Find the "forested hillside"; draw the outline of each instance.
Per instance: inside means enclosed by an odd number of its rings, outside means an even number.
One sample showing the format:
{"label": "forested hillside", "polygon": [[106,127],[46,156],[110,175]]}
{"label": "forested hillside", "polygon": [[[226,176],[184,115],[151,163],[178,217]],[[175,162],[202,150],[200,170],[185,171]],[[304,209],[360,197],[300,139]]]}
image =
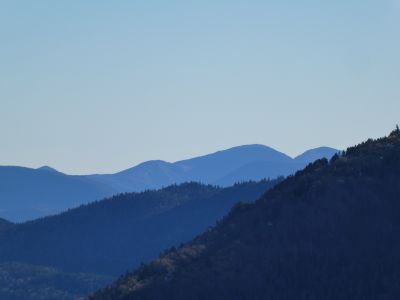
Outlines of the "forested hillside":
{"label": "forested hillside", "polygon": [[2,263],[0,266],[0,299],[5,300],[75,300],[82,297],[91,292],[103,286],[111,281],[111,277],[101,276],[90,274],[64,273],[54,268],[17,263]]}
{"label": "forested hillside", "polygon": [[118,275],[155,257],[162,251],[170,247],[186,242],[202,232],[226,215],[232,206],[239,201],[254,201],[281,179],[272,181],[248,182],[234,185],[228,188],[222,188],[194,183],[175,185],[155,191],[122,194],[68,211],[62,214],[16,225],[0,232],[0,262],[15,261],[38,265],[53,266],[64,271]]}
{"label": "forested hillside", "polygon": [[370,140],[349,149],[341,155],[335,155],[331,160],[321,159],[278,184],[255,203],[236,205],[229,215],[215,227],[182,247],[170,251],[132,273],[127,274],[109,287],[98,292],[89,299],[95,300],[116,299],[162,299],[169,300],[232,299],[400,299],[400,132],[397,128],[387,137],[376,140]]}

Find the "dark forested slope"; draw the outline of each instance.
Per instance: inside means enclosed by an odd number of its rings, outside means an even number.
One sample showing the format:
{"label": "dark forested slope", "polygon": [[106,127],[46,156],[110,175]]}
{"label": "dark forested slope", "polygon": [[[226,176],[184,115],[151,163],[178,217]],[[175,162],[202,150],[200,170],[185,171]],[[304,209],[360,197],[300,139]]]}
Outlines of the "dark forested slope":
{"label": "dark forested slope", "polygon": [[239,201],[255,200],[278,181],[259,181],[239,184],[229,188],[222,188],[194,183],[171,186],[160,190],[118,195],[108,199],[74,209],[62,214],[16,225],[0,233],[0,262],[16,261],[39,265],[53,266],[65,271],[118,275],[130,268],[155,257],[163,250],[189,240],[206,229],[227,214],[232,206]]}
{"label": "dark forested slope", "polygon": [[0,264],[0,299],[5,300],[74,300],[78,299],[110,282],[112,278],[90,274],[65,273],[53,268],[16,263],[4,263]]}
{"label": "dark forested slope", "polygon": [[172,299],[176,300],[185,299],[325,299],[400,299],[400,131],[396,130],[386,138],[371,140],[349,149],[343,155],[317,161],[279,184],[254,204],[238,204],[220,224],[177,250],[172,250],[134,272],[126,275],[109,287],[98,292],[91,299]]}

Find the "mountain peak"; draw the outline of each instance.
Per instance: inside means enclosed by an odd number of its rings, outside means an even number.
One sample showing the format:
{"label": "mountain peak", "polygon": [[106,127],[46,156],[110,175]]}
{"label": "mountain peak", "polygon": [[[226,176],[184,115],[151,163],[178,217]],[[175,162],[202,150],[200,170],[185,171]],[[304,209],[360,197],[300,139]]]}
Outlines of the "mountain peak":
{"label": "mountain peak", "polygon": [[215,152],[216,153],[244,151],[254,151],[273,152],[279,153],[285,155],[287,155],[271,147],[261,144],[244,144],[246,145],[242,145],[236,146],[226,149]]}
{"label": "mountain peak", "polygon": [[39,170],[44,171],[55,172],[60,173],[59,171],[49,166],[45,165],[43,166],[42,166],[36,169]]}
{"label": "mountain peak", "polygon": [[339,151],[340,150],[325,146],[321,146],[323,147],[320,147],[308,150],[294,158],[295,161],[300,162],[306,162],[308,163],[316,160],[322,157],[329,159],[335,154],[339,152]]}

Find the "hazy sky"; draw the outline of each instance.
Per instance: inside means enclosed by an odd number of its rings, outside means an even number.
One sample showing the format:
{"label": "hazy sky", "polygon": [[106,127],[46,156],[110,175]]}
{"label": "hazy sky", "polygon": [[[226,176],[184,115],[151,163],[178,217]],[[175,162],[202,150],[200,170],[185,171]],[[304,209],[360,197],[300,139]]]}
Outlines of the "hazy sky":
{"label": "hazy sky", "polygon": [[150,159],[178,160],[242,144],[257,143],[265,144],[291,155],[296,155],[309,148],[323,145],[344,148],[368,138],[386,135],[400,120],[400,0],[274,1],[228,0],[170,1],[108,1],[58,0],[39,1],[0,0],[0,165],[20,165],[34,167],[49,165],[69,173],[113,172]]}

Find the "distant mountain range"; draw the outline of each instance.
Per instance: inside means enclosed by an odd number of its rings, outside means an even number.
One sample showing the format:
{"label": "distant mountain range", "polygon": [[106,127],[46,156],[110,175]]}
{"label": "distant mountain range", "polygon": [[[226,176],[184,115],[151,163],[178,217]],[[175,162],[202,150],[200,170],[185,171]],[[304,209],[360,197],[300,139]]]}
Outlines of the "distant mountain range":
{"label": "distant mountain range", "polygon": [[228,186],[237,182],[267,178],[274,178],[291,174],[305,166],[316,159],[323,157],[329,158],[339,150],[326,147],[322,147],[310,150],[295,158],[292,158],[285,154],[263,145],[245,145],[194,158],[171,163],[163,161],[148,161],[126,170],[113,174],[75,176],[65,174],[47,166],[36,169],[22,167],[6,166],[0,166],[0,217],[13,221],[20,222],[57,213],[76,206],[119,193],[156,189],[170,185],[193,181],[223,186]]}
{"label": "distant mountain range", "polygon": [[33,169],[21,167],[2,166],[0,169],[0,217],[13,221],[18,222],[45,216],[51,214],[57,213],[72,207],[111,195],[117,192],[109,186],[97,182],[85,176],[74,176],[44,169]]}
{"label": "distant mountain range", "polygon": [[400,147],[400,131],[397,127],[388,137],[367,141],[357,146],[348,148],[345,153],[335,156],[330,160],[320,159],[275,186],[255,202],[237,204],[226,218],[212,228],[185,245],[165,252],[149,264],[145,264],[132,273],[128,273],[113,284],[88,298],[92,300],[159,300],[193,300],[294,299],[298,300],[319,299],[400,299]]}
{"label": "distant mountain range", "polygon": [[266,178],[275,178],[279,176],[286,176],[302,168],[309,163],[319,158],[325,157],[329,158],[339,150],[327,147],[322,147],[310,150],[295,158],[263,145],[246,145],[236,147],[206,155],[172,163],[159,160],[145,162],[134,167],[115,174],[103,175],[90,175],[89,178],[105,184],[121,192],[141,191],[147,189],[154,189],[173,184],[193,181],[208,184],[213,184],[223,186],[228,186],[238,182],[252,180],[260,180]]}

